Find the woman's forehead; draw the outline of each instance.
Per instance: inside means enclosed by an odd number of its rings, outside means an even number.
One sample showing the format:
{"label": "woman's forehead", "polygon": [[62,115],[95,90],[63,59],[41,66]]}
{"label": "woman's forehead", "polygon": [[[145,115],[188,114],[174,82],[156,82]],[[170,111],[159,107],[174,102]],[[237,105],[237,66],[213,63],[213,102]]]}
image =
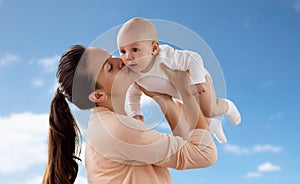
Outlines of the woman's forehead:
{"label": "woman's forehead", "polygon": [[103,68],[103,66],[107,60],[107,59],[111,58],[111,56],[107,51],[96,48],[88,48],[86,49],[87,61],[87,72],[91,72],[91,73],[95,78],[96,80],[99,71]]}

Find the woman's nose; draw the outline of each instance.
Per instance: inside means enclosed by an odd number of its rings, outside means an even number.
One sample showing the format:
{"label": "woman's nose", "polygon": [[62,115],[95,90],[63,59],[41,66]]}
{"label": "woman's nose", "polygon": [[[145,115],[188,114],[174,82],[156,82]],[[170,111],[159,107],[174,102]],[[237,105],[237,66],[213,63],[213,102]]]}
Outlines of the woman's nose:
{"label": "woman's nose", "polygon": [[120,58],[120,61],[118,65],[119,69],[123,68],[125,65],[125,64]]}

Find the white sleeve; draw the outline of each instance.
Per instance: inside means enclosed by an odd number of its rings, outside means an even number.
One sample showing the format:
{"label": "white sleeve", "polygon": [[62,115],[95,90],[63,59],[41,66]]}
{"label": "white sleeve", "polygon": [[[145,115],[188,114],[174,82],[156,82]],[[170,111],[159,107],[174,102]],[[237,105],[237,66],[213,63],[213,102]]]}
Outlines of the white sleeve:
{"label": "white sleeve", "polygon": [[194,84],[205,83],[206,81],[205,77],[208,73],[209,72],[205,69],[202,58],[198,53],[190,51],[189,54],[189,60],[188,58],[189,62],[190,60],[188,68],[190,72],[190,77],[191,81],[190,82],[192,86]]}
{"label": "white sleeve", "polygon": [[191,85],[201,83],[205,83],[206,81],[205,77],[208,73],[209,72],[205,69],[202,58],[199,54],[193,51],[185,50],[174,50],[173,59],[176,64],[176,69],[179,70],[184,71],[189,70],[190,74],[190,81]]}
{"label": "white sleeve", "polygon": [[133,117],[135,115],[142,115],[141,108],[141,104],[140,104],[142,93],[139,89],[137,85],[135,84],[133,84],[129,87],[128,92],[128,100],[129,112],[129,116]]}

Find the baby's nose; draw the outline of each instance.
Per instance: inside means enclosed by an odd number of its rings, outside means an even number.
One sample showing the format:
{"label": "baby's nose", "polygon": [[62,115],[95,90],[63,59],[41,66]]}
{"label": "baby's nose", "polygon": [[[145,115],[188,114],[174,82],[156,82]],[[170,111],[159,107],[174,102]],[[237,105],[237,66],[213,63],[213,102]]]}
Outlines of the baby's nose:
{"label": "baby's nose", "polygon": [[131,53],[127,53],[126,60],[131,61],[133,60],[133,55]]}

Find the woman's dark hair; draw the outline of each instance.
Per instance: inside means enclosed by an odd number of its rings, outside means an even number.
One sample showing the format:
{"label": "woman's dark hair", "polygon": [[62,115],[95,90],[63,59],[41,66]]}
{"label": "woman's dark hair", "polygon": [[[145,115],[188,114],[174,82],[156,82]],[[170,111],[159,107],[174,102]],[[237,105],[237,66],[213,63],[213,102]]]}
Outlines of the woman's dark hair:
{"label": "woman's dark hair", "polygon": [[[78,126],[70,111],[69,106],[65,98],[81,109],[89,109],[95,106],[95,104],[88,100],[88,96],[95,88],[95,81],[91,81],[91,78],[83,65],[79,67],[79,62],[86,62],[84,55],[86,48],[80,45],[76,45],[69,48],[61,57],[56,75],[59,86],[51,103],[49,122],[48,149],[48,161],[43,178],[43,184],[73,184],[76,178],[78,171],[78,161],[81,161],[79,157],[81,149],[81,134]],[[73,85],[75,76],[81,80],[81,84],[85,84],[85,86],[81,86],[81,91],[76,94],[80,94],[75,99],[73,96],[74,89]]]}

